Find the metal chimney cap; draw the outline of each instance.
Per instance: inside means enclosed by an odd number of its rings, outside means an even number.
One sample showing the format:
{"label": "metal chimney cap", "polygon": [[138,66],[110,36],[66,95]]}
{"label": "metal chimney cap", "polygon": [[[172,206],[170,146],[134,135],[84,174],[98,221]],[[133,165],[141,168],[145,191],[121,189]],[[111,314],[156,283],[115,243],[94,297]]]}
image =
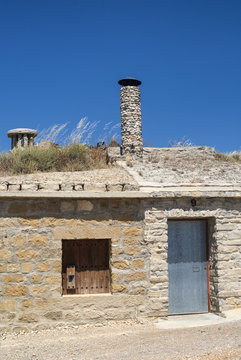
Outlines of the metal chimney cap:
{"label": "metal chimney cap", "polygon": [[123,86],[137,86],[141,85],[141,81],[138,80],[134,78],[128,77],[129,78],[125,78],[118,81],[118,85],[119,84]]}

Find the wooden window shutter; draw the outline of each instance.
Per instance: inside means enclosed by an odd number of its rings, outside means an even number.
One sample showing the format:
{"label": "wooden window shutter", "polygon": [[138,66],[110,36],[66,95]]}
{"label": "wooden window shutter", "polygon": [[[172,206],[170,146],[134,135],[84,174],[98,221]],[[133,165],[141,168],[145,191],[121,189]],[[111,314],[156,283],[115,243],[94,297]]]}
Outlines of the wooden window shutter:
{"label": "wooden window shutter", "polygon": [[104,293],[108,293],[110,288],[109,252],[109,239],[101,239],[95,240],[90,239],[86,240],[62,240],[62,274],[63,294],[85,294]]}

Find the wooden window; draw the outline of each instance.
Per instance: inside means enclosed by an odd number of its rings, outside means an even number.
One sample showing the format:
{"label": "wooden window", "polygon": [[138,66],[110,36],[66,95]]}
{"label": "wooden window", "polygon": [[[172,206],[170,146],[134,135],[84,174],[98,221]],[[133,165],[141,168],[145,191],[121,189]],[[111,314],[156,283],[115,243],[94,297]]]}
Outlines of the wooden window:
{"label": "wooden window", "polygon": [[109,240],[104,239],[93,240],[90,239],[86,240],[62,240],[62,274],[63,294],[83,294],[104,293],[108,293],[110,288],[109,253]]}

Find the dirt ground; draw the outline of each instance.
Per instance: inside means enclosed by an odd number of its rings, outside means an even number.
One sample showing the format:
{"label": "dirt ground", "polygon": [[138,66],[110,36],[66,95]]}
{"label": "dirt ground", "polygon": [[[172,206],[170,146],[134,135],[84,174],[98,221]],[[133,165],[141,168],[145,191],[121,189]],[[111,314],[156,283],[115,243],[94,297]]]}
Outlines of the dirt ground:
{"label": "dirt ground", "polygon": [[99,324],[79,327],[75,326],[45,330],[23,334],[3,335],[0,339],[0,360],[7,360],[108,360],[154,360],[191,359],[222,360],[226,359],[231,360],[241,360],[241,321],[204,327],[174,330],[162,330],[157,328],[153,322],[146,322],[139,324],[129,321],[125,322],[113,322],[105,325]]}

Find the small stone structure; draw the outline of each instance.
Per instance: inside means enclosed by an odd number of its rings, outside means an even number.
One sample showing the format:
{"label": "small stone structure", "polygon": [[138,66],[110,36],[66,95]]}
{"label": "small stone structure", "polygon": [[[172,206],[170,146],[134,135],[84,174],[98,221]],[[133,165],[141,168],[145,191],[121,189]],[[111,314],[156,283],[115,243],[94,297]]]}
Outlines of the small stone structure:
{"label": "small stone structure", "polygon": [[131,78],[126,78],[119,81],[118,83],[122,86],[120,90],[120,99],[121,121],[121,128],[122,140],[123,152],[126,153],[134,154],[138,157],[142,157],[143,145],[142,133],[141,112],[140,89],[138,86],[141,85],[141,81]]}
{"label": "small stone structure", "polygon": [[13,129],[8,131],[8,137],[12,138],[11,149],[24,147],[33,146],[34,144],[34,139],[37,135],[37,130],[30,129],[24,128],[16,128],[18,129]]}

